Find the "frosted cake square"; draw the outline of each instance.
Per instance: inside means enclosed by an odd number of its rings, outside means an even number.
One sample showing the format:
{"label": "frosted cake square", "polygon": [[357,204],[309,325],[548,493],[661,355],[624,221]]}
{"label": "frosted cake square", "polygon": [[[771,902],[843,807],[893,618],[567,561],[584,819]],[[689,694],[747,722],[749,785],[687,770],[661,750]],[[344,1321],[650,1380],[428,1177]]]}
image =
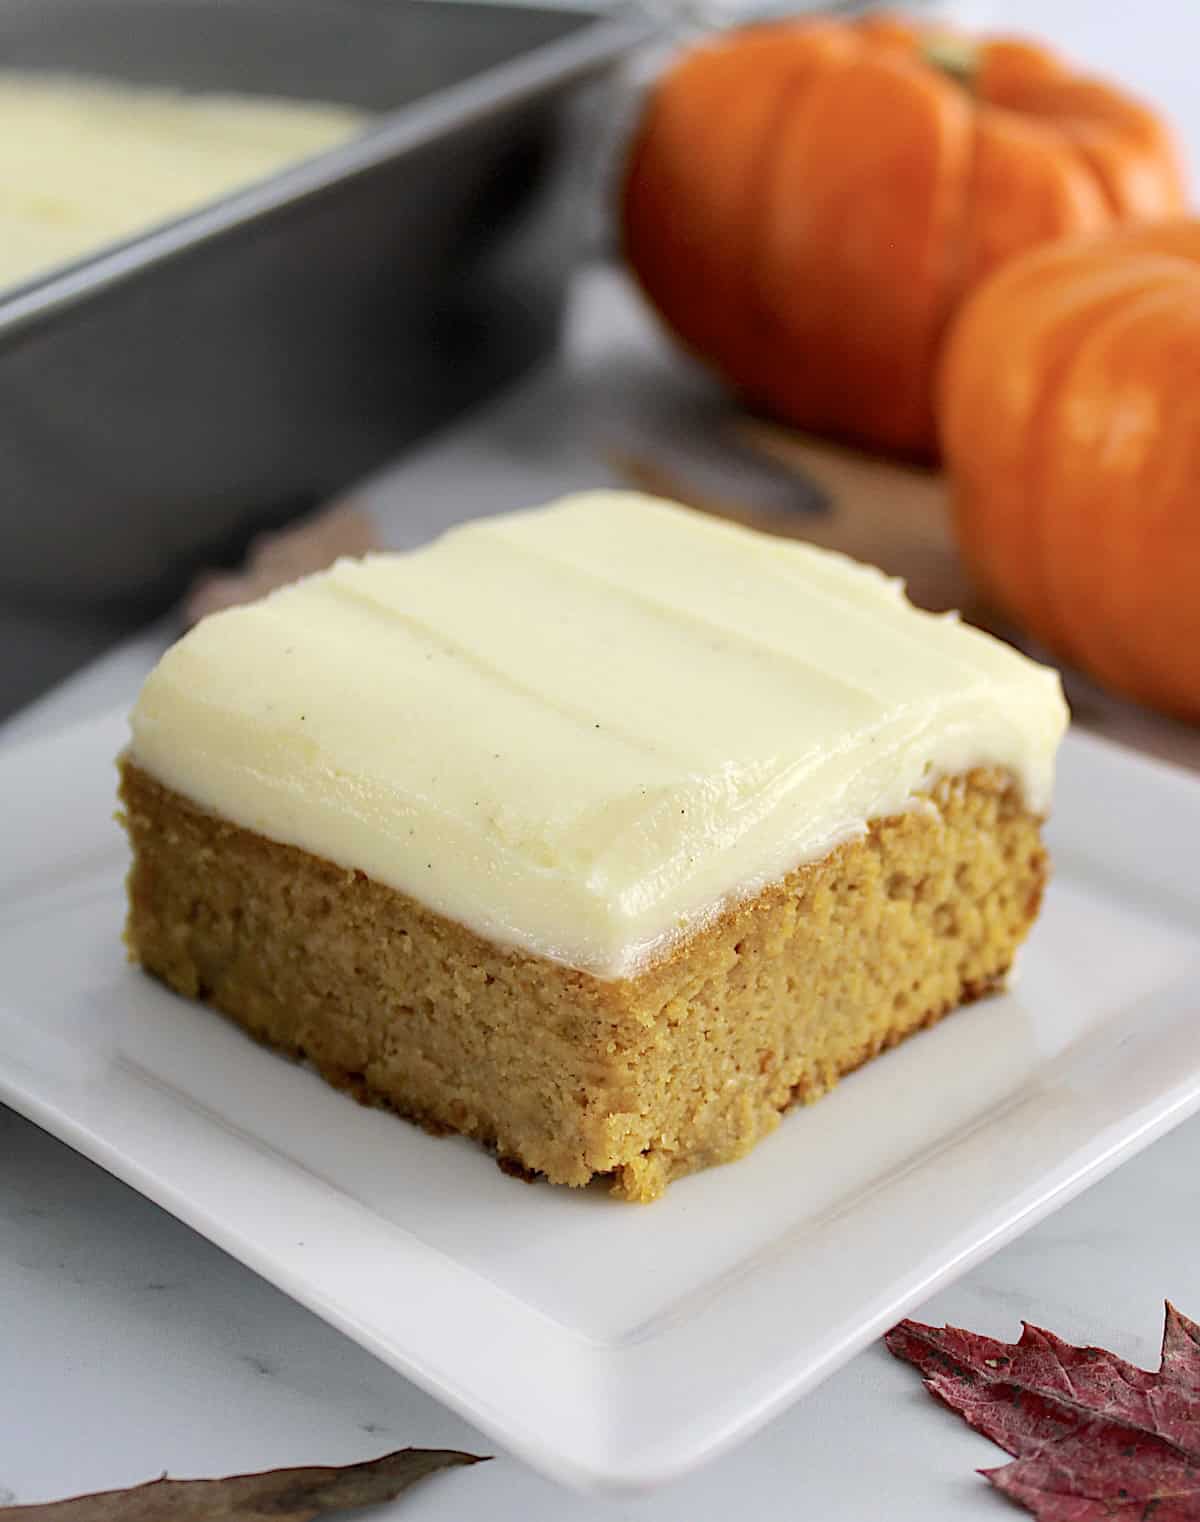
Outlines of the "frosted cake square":
{"label": "frosted cake square", "polygon": [[637,494],[595,493],[458,528],[419,552],[347,561],[259,602],[207,618],[167,652],[140,692],[120,773],[124,816],[133,849],[126,937],[132,957],[182,995],[205,1000],[263,1041],[310,1062],[331,1082],[433,1128],[477,1137],[509,1167],[574,1186],[603,1174],[624,1199],[651,1200],[676,1176],[746,1154],[794,1103],[814,1100],[860,1063],[1000,984],[1037,913],[1048,868],[1040,834],[1066,714],[1057,675],[957,619],[913,610],[898,583],[841,556],[743,529]]}

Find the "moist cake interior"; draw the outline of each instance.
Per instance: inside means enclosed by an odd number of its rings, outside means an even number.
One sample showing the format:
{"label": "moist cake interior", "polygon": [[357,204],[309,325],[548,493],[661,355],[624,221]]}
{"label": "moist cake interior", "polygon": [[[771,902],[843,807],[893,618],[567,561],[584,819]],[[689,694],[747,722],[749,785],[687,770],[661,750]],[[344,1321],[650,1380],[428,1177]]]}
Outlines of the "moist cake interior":
{"label": "moist cake interior", "polygon": [[661,962],[631,979],[608,981],[511,948],[500,948],[390,888],[217,819],[125,763],[121,791],[134,852],[127,937],[133,956],[180,994],[206,1000],[264,1042],[312,1062],[325,1077],[363,1101],[387,1105],[433,1129],[472,1135],[495,1150],[505,1165],[572,1186],[608,1174],[613,1192],[626,1200],[651,1201],[674,1176],[745,1155],[795,1103],[817,1100],[846,1072],[1001,982],[1038,909],[1047,870],[1037,822],[1007,777],[984,769],[939,784],[926,807],[873,823],[867,833],[732,910]]}

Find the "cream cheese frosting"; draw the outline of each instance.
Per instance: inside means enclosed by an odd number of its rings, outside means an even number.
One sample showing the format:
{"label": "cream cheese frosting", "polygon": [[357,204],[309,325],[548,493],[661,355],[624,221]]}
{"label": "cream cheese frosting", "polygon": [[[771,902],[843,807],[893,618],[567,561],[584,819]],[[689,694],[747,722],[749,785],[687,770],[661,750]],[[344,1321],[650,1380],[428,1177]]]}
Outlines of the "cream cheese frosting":
{"label": "cream cheese frosting", "polygon": [[863,832],[869,820],[903,811],[938,777],[989,764],[1012,772],[1032,810],[1046,812],[1066,711],[1057,674],[952,616],[915,611],[897,581],[837,554],[760,534],[636,493],[593,492],[540,508],[467,524],[414,553],[345,561],[252,605],[208,617],[168,651],[145,684],[132,717],[132,759],[160,782],[238,825],[366,874],[489,938],[610,979],[630,975],[736,901]]}
{"label": "cream cheese frosting", "polygon": [[337,105],[223,95],[188,95],[178,91],[75,76],[0,71],[0,288],[35,275],[193,208],[348,138],[366,125],[365,114]]}

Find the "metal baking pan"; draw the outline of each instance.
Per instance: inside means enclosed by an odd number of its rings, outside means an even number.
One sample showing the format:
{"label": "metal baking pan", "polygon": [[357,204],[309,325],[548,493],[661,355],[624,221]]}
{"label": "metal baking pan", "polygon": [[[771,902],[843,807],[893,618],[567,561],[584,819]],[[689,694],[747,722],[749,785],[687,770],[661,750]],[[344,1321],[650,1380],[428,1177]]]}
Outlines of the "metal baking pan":
{"label": "metal baking pan", "polygon": [[553,343],[578,217],[569,176],[554,173],[565,100],[584,79],[601,80],[646,33],[640,22],[512,6],[383,0],[0,0],[0,57],[7,68],[81,72],[138,82],[342,102],[380,113],[363,137],[25,286],[0,292],[0,606],[119,625],[162,608],[202,560],[227,558],[256,529],[282,521],[352,482],[401,447],[510,379]]}

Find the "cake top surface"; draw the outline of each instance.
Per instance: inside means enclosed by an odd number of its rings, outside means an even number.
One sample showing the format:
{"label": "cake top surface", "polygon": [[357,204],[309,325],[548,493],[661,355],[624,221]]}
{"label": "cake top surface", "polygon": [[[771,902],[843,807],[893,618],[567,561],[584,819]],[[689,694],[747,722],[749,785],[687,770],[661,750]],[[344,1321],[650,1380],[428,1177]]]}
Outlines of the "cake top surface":
{"label": "cake top surface", "polygon": [[992,764],[1012,771],[1033,810],[1045,811],[1066,713],[1057,675],[953,617],[914,611],[897,582],[839,555],[743,529],[637,493],[593,492],[541,508],[469,523],[416,552],[346,561],[251,605],[208,617],[169,650],[145,684],[132,717],[132,759],[163,784],[241,826],[363,872],[488,937],[608,978],[629,975],[725,907],[863,831],[868,820],[900,811],[938,776]]}

